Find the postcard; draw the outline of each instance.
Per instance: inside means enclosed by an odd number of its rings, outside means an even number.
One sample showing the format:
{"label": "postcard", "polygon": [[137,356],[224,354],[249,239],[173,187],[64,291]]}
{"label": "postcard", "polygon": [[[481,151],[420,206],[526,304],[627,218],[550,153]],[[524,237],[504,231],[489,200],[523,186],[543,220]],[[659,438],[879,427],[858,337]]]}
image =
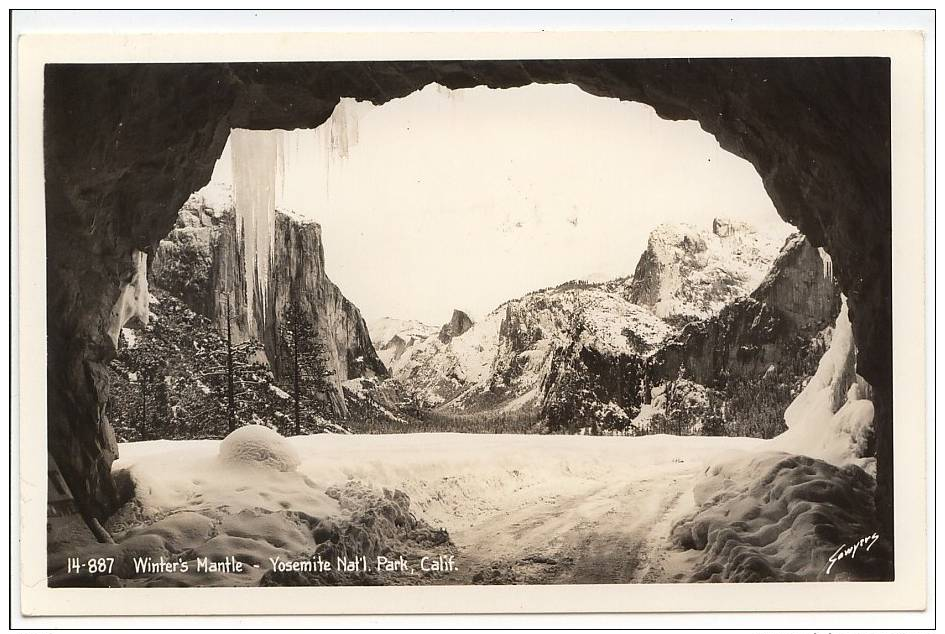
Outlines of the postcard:
{"label": "postcard", "polygon": [[702,32],[77,35],[23,36],[18,49],[19,420],[21,597],[24,615],[922,610],[926,601],[925,219],[922,36],[919,32],[810,31],[787,34]]}

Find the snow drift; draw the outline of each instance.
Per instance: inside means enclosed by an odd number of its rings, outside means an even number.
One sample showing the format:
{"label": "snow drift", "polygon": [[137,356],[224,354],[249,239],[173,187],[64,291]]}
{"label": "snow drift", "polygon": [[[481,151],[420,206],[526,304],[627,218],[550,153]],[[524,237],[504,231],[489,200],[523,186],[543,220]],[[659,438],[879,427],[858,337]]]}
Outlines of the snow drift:
{"label": "snow drift", "polygon": [[[88,545],[81,553],[84,558],[114,557],[111,574],[94,576],[64,572],[66,555],[49,558],[50,585],[160,586],[333,585],[347,584],[418,583],[422,575],[385,576],[385,570],[334,570],[316,573],[277,565],[320,557],[334,563],[339,558],[365,557],[370,561],[380,555],[412,557],[450,555],[454,548],[445,530],[434,528],[416,516],[404,491],[380,488],[345,477],[336,470],[319,469],[326,452],[313,449],[304,436],[288,439],[263,426],[243,426],[221,441],[152,441],[125,445],[118,469],[128,468],[137,496],[109,520],[108,528],[116,543]],[[422,578],[437,578],[442,571],[427,571]],[[347,453],[347,462],[357,463],[356,453]],[[318,483],[299,469],[319,478]]]}
{"label": "snow drift", "polygon": [[681,548],[703,550],[702,562],[692,573],[691,580],[734,582],[780,581],[881,580],[890,562],[888,544],[880,540],[870,549],[831,567],[832,555],[844,547],[874,533],[873,479],[857,466],[849,465],[840,468],[806,456],[791,456],[778,452],[765,452],[714,465],[707,470],[707,477],[694,488],[694,497],[699,509],[693,516],[677,524],[672,531],[673,542]]}
{"label": "snow drift", "polygon": [[[474,576],[496,563],[550,555],[595,523],[606,528],[606,536],[625,530],[623,515],[614,514],[614,506],[625,506],[641,528],[655,533],[647,557],[654,561],[662,551],[669,527],[664,517],[708,456],[753,450],[763,441],[754,439],[654,436],[642,438],[461,434],[339,435],[323,434],[280,439],[302,460],[295,470],[283,471],[265,466],[247,469],[220,459],[221,440],[153,441],[123,444],[116,468],[128,472],[135,485],[135,499],[111,519],[107,527],[118,543],[91,545],[82,555],[117,557],[113,576],[95,582],[121,586],[305,584],[446,583],[490,582],[492,575]],[[454,553],[462,554],[462,575],[442,576],[435,572],[404,575],[312,575],[271,569],[271,556],[285,561],[311,557],[372,556],[388,552],[408,559]],[[194,574],[194,562],[200,557],[222,559],[229,555],[246,565],[242,572]],[[189,563],[191,571],[139,571],[132,557]],[[50,559],[53,583],[68,586],[90,581],[64,577],[59,557]],[[608,581],[628,581],[618,575]],[[626,575],[624,567],[613,574]]]}

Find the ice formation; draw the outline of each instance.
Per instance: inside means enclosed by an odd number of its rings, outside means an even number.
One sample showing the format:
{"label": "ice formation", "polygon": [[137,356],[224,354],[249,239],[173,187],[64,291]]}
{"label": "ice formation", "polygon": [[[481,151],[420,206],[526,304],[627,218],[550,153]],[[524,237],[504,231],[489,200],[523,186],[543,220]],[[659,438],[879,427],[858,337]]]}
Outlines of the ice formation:
{"label": "ice formation", "polygon": [[219,451],[220,461],[230,466],[257,466],[284,472],[294,471],[300,464],[299,454],[278,432],[261,425],[247,425],[237,429],[221,441]]}
{"label": "ice formation", "polygon": [[359,134],[358,117],[353,111],[356,101],[349,99],[341,99],[329,120],[328,136],[329,150],[331,154],[343,159],[348,157],[350,149],[357,144]]}
{"label": "ice formation", "polygon": [[147,273],[147,254],[136,249],[131,255],[134,271],[131,279],[123,288],[112,310],[111,319],[107,332],[113,344],[117,347],[121,330],[132,318],[137,318],[143,325],[147,325],[150,312]]}
{"label": "ice formation", "polygon": [[833,332],[830,346],[823,356],[813,377],[784,413],[787,430],[771,442],[775,449],[817,458],[839,466],[854,462],[872,472],[872,459],[863,458],[871,429],[873,416],[873,405],[869,399],[870,387],[856,372],[856,351],[845,298]]}
{"label": "ice formation", "polygon": [[234,202],[236,211],[238,237],[243,246],[244,276],[246,285],[247,316],[250,331],[253,331],[255,293],[259,294],[260,309],[265,313],[271,255],[273,246],[277,188],[281,188],[285,171],[283,163],[283,141],[281,132],[234,129],[230,136]]}
{"label": "ice formation", "polygon": [[833,266],[831,257],[822,247],[818,247],[818,252],[823,262],[824,267],[823,272],[824,278],[832,280],[833,278]]}

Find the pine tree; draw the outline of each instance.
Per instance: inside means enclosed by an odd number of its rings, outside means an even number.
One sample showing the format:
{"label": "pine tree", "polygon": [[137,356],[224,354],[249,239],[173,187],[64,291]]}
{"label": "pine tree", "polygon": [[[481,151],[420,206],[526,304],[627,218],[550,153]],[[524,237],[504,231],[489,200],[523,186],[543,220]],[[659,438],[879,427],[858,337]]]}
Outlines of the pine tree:
{"label": "pine tree", "polygon": [[167,413],[161,405],[159,390],[155,388],[163,382],[166,369],[166,363],[160,350],[153,347],[140,346],[133,348],[125,347],[120,353],[121,358],[129,367],[134,368],[134,379],[133,383],[137,383],[138,399],[137,412],[131,412],[133,420],[137,420],[137,427],[142,436],[146,438],[153,438],[154,418],[163,416]]}
{"label": "pine tree", "polygon": [[234,317],[229,295],[227,292],[225,317],[226,321],[225,336],[210,342],[210,346],[197,354],[201,369],[196,378],[207,383],[225,405],[228,434],[234,431],[243,420],[252,421],[253,407],[259,399],[255,392],[268,386],[263,378],[266,370],[263,365],[253,360],[254,354],[262,347],[256,340],[252,339],[235,343],[232,325]]}
{"label": "pine tree", "polygon": [[318,414],[330,415],[327,400],[334,388],[328,378],[335,374],[328,366],[328,350],[318,336],[316,328],[301,309],[296,295],[283,314],[279,330],[282,343],[282,352],[285,364],[291,369],[295,432],[296,436],[302,433],[303,408],[311,410]]}

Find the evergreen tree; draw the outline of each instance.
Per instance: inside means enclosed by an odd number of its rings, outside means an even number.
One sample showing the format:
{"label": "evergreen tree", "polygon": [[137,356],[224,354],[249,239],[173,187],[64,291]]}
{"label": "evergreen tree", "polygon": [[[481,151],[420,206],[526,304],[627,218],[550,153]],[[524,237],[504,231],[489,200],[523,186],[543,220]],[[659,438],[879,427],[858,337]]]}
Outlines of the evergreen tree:
{"label": "evergreen tree", "polygon": [[[167,403],[166,398],[162,399],[162,391],[158,387],[163,385],[166,368],[166,363],[159,350],[154,347],[141,346],[134,348],[125,347],[121,354],[123,361],[135,369],[133,383],[137,383],[138,399],[137,406],[137,412],[130,412],[132,420],[137,420],[137,426],[142,436],[149,439],[157,437],[153,434],[153,428],[160,425],[160,419],[167,415]],[[154,419],[158,419],[157,426]]]}
{"label": "evergreen tree", "polygon": [[254,421],[255,407],[260,398],[256,392],[267,387],[265,380],[266,368],[253,358],[261,346],[256,340],[251,339],[241,342],[235,342],[232,326],[234,318],[229,294],[226,294],[226,321],[225,336],[211,342],[211,345],[197,354],[201,370],[197,373],[197,378],[208,384],[225,408],[228,434],[233,431],[244,422]]}
{"label": "evergreen tree", "polygon": [[328,366],[328,350],[318,336],[315,326],[300,308],[298,298],[294,297],[292,302],[285,310],[279,329],[284,363],[291,371],[291,385],[294,408],[295,435],[302,434],[303,409],[318,415],[331,416],[329,398],[334,388],[329,379],[334,373]]}
{"label": "evergreen tree", "polygon": [[726,435],[726,427],[724,417],[723,404],[714,391],[707,391],[708,407],[703,421],[702,430],[702,435],[707,436],[722,436]]}
{"label": "evergreen tree", "polygon": [[[222,438],[232,426],[250,423],[282,428],[292,423],[292,391],[279,389],[275,378],[256,352],[259,346],[256,342],[237,343],[238,313],[233,303],[230,307],[230,341],[228,346],[224,321],[214,324],[207,318],[197,314],[178,299],[156,288],[153,293],[152,318],[145,328],[123,330],[119,338],[117,355],[108,366],[110,390],[106,413],[120,441],[167,439]],[[231,357],[233,382],[231,419],[228,361]],[[323,431],[326,426],[313,426],[310,431]],[[226,309],[220,296],[221,311]]]}

